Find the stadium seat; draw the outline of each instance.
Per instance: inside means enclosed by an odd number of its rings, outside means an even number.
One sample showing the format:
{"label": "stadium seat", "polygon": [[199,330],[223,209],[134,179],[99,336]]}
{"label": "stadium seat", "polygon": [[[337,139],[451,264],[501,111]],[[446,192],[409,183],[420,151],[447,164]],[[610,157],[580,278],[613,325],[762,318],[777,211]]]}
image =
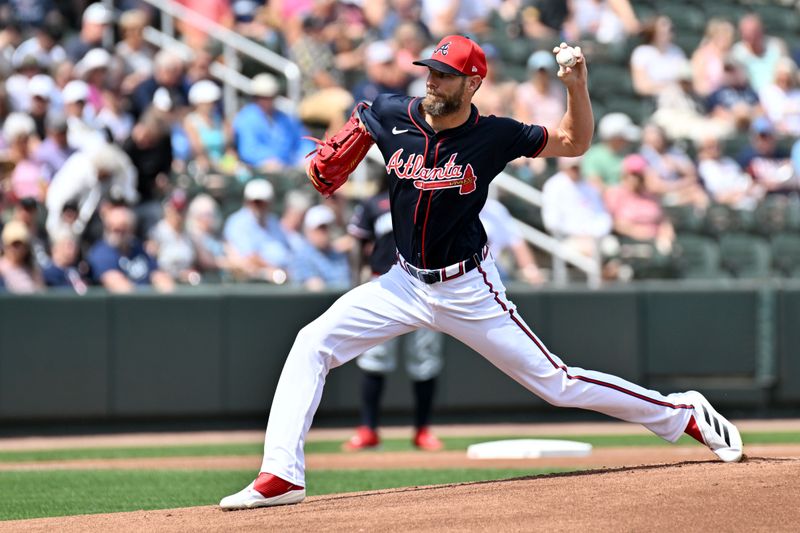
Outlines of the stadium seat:
{"label": "stadium seat", "polygon": [[721,266],[737,278],[765,278],[771,275],[771,258],[770,245],[765,239],[744,233],[731,233],[722,236],[719,240],[721,256]]}
{"label": "stadium seat", "polygon": [[720,248],[716,241],[710,237],[693,234],[678,234],[673,250],[673,258],[678,277],[686,279],[716,279],[727,277],[727,273],[720,269]]}
{"label": "stadium seat", "polygon": [[675,29],[676,36],[683,34],[702,34],[706,22],[705,13],[696,5],[684,2],[659,2],[657,6],[657,10],[659,14],[670,18]]}
{"label": "stadium seat", "polygon": [[797,277],[800,272],[800,234],[792,233],[779,233],[771,238],[770,243],[774,270],[780,275],[790,277]]}
{"label": "stadium seat", "polygon": [[707,19],[716,18],[726,19],[736,25],[741,18],[750,11],[748,8],[729,0],[720,1],[713,1],[703,2],[702,7]]}
{"label": "stadium seat", "polygon": [[697,212],[693,206],[684,205],[686,206],[664,206],[664,209],[674,228],[677,233],[688,232],[697,232],[702,228],[704,220]]}

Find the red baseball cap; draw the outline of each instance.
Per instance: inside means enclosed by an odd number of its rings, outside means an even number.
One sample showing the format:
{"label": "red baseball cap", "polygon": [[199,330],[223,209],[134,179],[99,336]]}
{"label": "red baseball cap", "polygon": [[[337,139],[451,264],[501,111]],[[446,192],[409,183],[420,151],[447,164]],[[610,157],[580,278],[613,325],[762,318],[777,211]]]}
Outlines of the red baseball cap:
{"label": "red baseball cap", "polygon": [[487,72],[486,58],[484,52],[474,41],[459,35],[451,35],[443,38],[434,50],[430,59],[419,60],[414,62],[415,65],[422,65],[444,73],[456,75],[469,76],[477,75],[484,79]]}

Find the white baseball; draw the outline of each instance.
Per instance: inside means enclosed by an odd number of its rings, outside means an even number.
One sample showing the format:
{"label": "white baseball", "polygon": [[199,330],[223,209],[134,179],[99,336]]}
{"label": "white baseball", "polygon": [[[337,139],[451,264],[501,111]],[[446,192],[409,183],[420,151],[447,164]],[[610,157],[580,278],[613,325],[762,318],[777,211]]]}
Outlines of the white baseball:
{"label": "white baseball", "polygon": [[563,67],[571,67],[575,65],[577,60],[572,47],[563,48],[557,53],[556,58],[557,63]]}

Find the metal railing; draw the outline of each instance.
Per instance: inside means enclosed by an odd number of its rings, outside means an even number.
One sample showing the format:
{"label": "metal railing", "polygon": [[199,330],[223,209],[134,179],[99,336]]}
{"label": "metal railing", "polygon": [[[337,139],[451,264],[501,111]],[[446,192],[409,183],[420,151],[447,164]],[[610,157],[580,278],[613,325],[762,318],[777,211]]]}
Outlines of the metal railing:
{"label": "metal railing", "polygon": [[[247,87],[243,81],[248,79],[237,72],[238,58],[237,53],[248,57],[283,75],[286,79],[288,99],[295,105],[301,100],[301,71],[295,63],[276,53],[244,37],[184,6],[172,0],[142,0],[160,11],[162,24],[161,32],[165,38],[156,35],[153,29],[148,30],[147,39],[157,45],[167,39],[172,47],[177,41],[174,37],[174,19],[178,19],[202,31],[222,44],[226,69],[212,65],[212,74],[224,83],[224,101],[227,113],[232,106],[239,105],[236,90],[246,91]],[[214,62],[216,66],[223,64]],[[191,50],[187,45],[182,46]]]}

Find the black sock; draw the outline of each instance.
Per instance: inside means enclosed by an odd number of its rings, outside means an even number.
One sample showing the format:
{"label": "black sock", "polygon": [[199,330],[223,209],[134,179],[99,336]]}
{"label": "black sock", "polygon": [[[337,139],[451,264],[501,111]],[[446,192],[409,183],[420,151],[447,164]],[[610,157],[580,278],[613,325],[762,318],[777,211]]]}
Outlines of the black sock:
{"label": "black sock", "polygon": [[365,372],[362,381],[362,424],[374,430],[378,429],[379,419],[380,403],[384,386],[385,376],[382,374]]}
{"label": "black sock", "polygon": [[429,425],[431,415],[433,398],[434,396],[436,379],[434,378],[424,381],[415,381],[413,385],[416,404],[415,405],[415,427],[418,429]]}

